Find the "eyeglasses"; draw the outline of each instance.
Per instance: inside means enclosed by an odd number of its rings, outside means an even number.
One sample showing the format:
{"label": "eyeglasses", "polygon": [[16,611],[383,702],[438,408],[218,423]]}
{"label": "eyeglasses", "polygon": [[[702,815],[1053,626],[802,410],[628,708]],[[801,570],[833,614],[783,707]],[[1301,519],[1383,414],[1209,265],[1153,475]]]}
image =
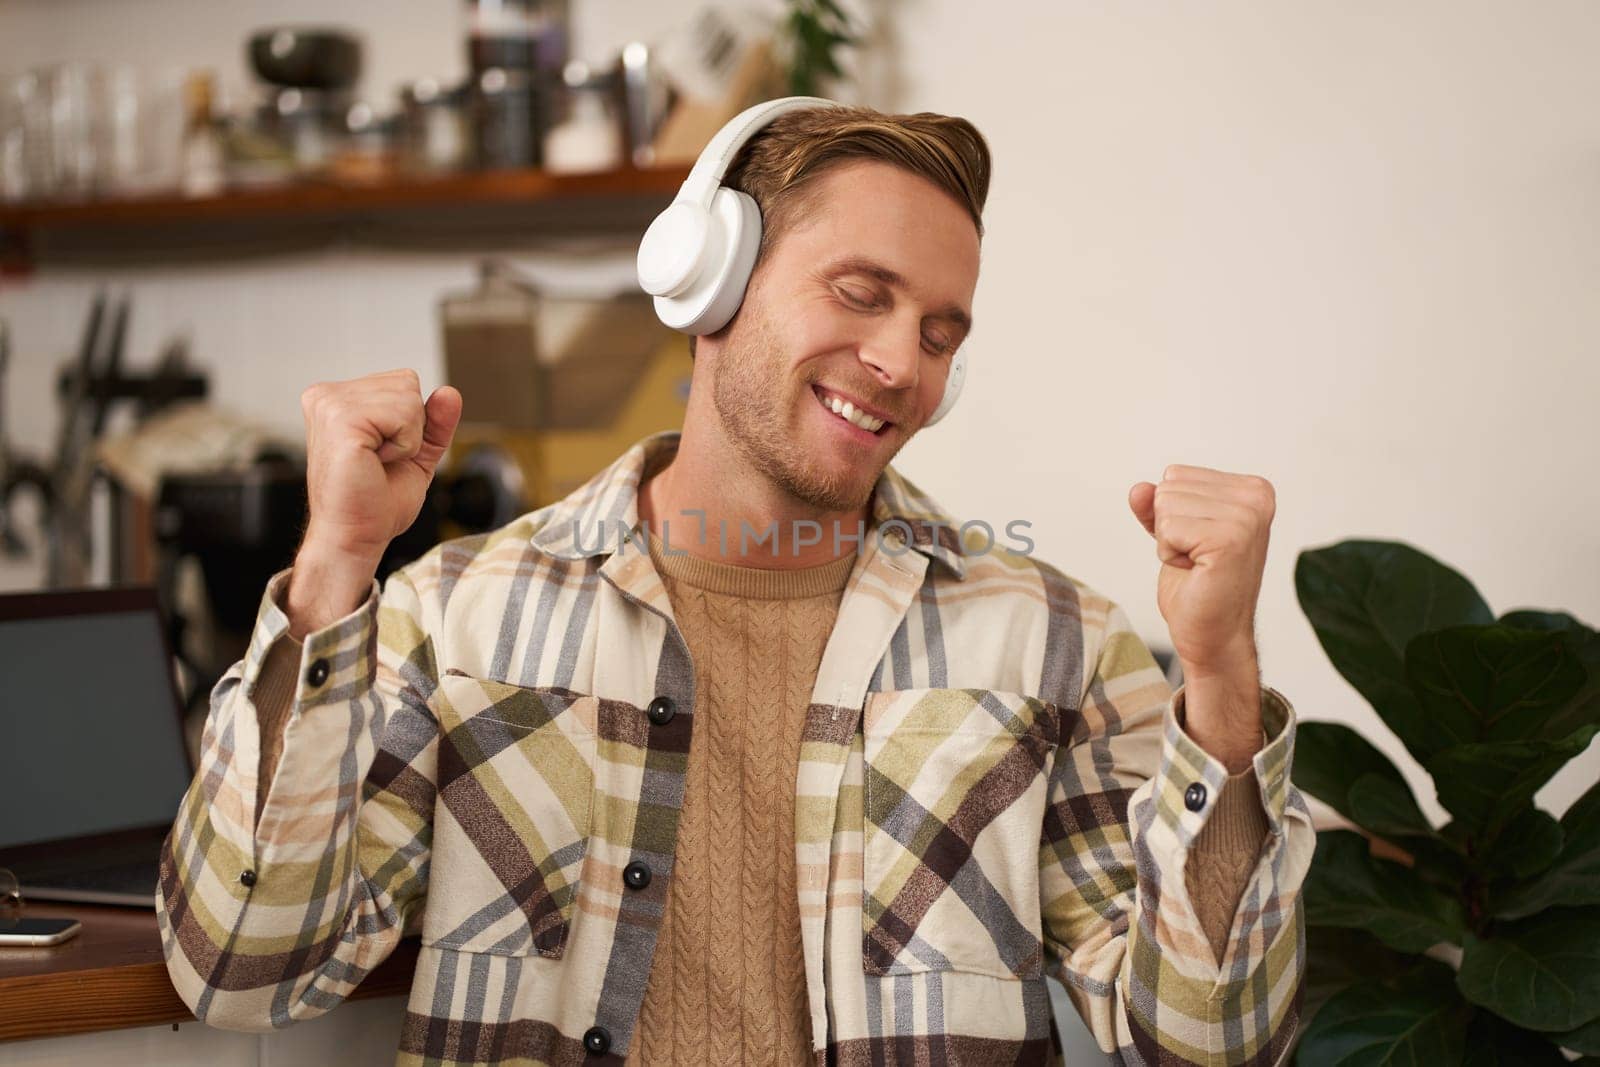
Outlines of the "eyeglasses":
{"label": "eyeglasses", "polygon": [[0,927],[15,924],[20,918],[24,905],[20,884],[15,875],[8,869],[0,868]]}

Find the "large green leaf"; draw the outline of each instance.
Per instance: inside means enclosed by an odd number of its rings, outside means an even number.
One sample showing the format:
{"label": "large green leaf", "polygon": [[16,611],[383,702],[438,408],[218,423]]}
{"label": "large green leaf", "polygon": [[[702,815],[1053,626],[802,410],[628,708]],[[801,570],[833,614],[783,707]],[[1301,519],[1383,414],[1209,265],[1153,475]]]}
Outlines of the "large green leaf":
{"label": "large green leaf", "polygon": [[1536,793],[1572,758],[1583,751],[1600,727],[1590,723],[1562,740],[1482,743],[1462,745],[1441,752],[1424,766],[1433,778],[1440,803],[1478,836],[1492,836],[1531,801]]}
{"label": "large green leaf", "polygon": [[1406,789],[1405,781],[1399,770],[1385,755],[1353,729],[1343,724],[1317,721],[1303,721],[1297,726],[1291,772],[1292,779],[1299,788],[1327,804],[1346,818],[1356,822],[1348,795],[1352,783],[1364,776],[1374,776]]}
{"label": "large green leaf", "polygon": [[1324,548],[1300,552],[1294,576],[1300,605],[1334,667],[1353,685],[1414,754],[1426,739],[1408,736],[1418,720],[1418,704],[1404,671],[1405,647],[1419,634],[1457,625],[1485,625],[1494,622],[1494,615],[1470,582],[1458,572],[1414,548],[1400,542],[1349,540]]}
{"label": "large green leaf", "polygon": [[1366,932],[1356,929],[1311,925],[1306,928],[1306,966],[1302,985],[1301,1030],[1305,1028],[1324,1004],[1335,995],[1352,985],[1370,982],[1375,975],[1398,978],[1431,961],[1421,956],[1397,952]]}
{"label": "large green leaf", "polygon": [[1567,1067],[1567,1062],[1551,1039],[1554,1035],[1538,1034],[1513,1025],[1490,1012],[1479,1009],[1475,1014],[1467,1030],[1467,1048],[1461,1063],[1466,1067]]}
{"label": "large green leaf", "polygon": [[1427,747],[1419,756],[1424,760],[1450,747],[1481,742],[1561,739],[1589,721],[1585,713],[1571,709],[1587,680],[1586,668],[1569,647],[1565,635],[1495,626],[1452,627],[1418,636],[1405,648],[1406,673],[1420,704],[1418,721],[1411,730]]}
{"label": "large green leaf", "polygon": [[1520,629],[1552,632],[1561,636],[1574,657],[1584,665],[1588,679],[1574,702],[1574,711],[1581,723],[1600,719],[1600,633],[1565,612],[1547,612],[1532,610],[1521,610],[1507,613],[1500,618],[1499,624]]}
{"label": "large green leaf", "polygon": [[1351,781],[1348,795],[1354,822],[1366,829],[1383,837],[1435,837],[1434,829],[1420,810],[1410,790],[1405,784],[1378,774],[1365,773]]}
{"label": "large green leaf", "polygon": [[1552,907],[1600,904],[1600,782],[1584,793],[1567,811],[1560,822],[1563,840],[1561,851],[1555,862],[1536,879],[1519,885],[1496,897],[1494,904],[1494,914],[1506,918],[1520,918]]}
{"label": "large green leaf", "polygon": [[1549,814],[1536,808],[1529,807],[1522,810],[1509,822],[1501,833],[1486,846],[1479,859],[1478,868],[1491,878],[1524,878],[1539,873],[1555,861],[1562,849],[1563,835],[1561,824]]}
{"label": "large green leaf", "polygon": [[1570,1031],[1600,1016],[1600,911],[1593,909],[1551,909],[1529,919],[1500,924],[1487,939],[1468,934],[1456,983],[1469,1000],[1525,1028],[1542,1031]]}
{"label": "large green leaf", "polygon": [[1341,830],[1319,832],[1314,860],[1303,890],[1308,925],[1351,927],[1368,931],[1390,946],[1403,952],[1420,952],[1440,942],[1460,943],[1465,926],[1462,904],[1424,882],[1408,867],[1372,857],[1367,840],[1356,832]]}
{"label": "large green leaf", "polygon": [[1430,959],[1424,967],[1398,981],[1371,980],[1352,986],[1331,998],[1306,1028],[1297,1050],[1297,1063],[1303,1067],[1366,1067],[1370,1065],[1405,1065],[1415,1067],[1460,1063],[1464,1051],[1466,1030],[1473,1011],[1452,988],[1450,968]]}

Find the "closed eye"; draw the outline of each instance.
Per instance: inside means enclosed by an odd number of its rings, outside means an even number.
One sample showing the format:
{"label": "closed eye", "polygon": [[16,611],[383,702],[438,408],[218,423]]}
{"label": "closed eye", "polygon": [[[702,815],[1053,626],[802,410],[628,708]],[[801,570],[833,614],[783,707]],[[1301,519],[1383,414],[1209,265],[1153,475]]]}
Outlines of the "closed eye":
{"label": "closed eye", "polygon": [[868,292],[844,286],[839,286],[836,291],[851,305],[864,309],[871,309],[877,306],[876,298]]}

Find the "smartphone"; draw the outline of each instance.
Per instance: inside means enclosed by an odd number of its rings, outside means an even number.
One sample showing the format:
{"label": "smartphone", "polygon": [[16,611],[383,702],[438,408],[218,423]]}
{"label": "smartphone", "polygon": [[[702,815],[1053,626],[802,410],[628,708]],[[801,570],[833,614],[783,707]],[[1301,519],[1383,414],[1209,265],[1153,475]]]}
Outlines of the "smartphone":
{"label": "smartphone", "polygon": [[48,946],[62,943],[77,935],[81,930],[81,922],[77,919],[33,917],[24,916],[14,922],[0,925],[0,946]]}

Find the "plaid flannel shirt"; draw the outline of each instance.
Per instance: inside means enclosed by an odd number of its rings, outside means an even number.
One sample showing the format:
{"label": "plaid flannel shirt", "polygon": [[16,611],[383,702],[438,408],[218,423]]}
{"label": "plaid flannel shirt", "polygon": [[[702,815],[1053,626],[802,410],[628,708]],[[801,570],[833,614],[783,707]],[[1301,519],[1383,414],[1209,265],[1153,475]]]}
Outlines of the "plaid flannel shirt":
{"label": "plaid flannel shirt", "polygon": [[[487,534],[448,540],[393,574],[352,614],[306,636],[280,760],[257,825],[259,726],[251,694],[268,650],[287,631],[282,570],[264,593],[249,651],[213,689],[200,766],[163,848],[156,907],[171,980],[197,1017],[219,1028],[266,1031],[334,1009],[405,936],[420,935],[420,952],[399,1044],[398,1064],[622,1063],[634,1033],[671,880],[697,678],[638,527],[636,496],[648,460],[677,445],[675,430],[642,439],[574,494]],[[1305,955],[1300,885],[1315,845],[1309,812],[1289,779],[1295,712],[1276,689],[1261,688],[1266,744],[1253,760],[1269,830],[1218,963],[1184,887],[1184,860],[1228,774],[1180,729],[1180,700],[1119,606],[1038,559],[960,540],[953,520],[891,466],[885,469],[812,693],[795,783],[796,880],[816,1064],[1061,1063],[1046,976],[1060,979],[1101,1047],[1127,1063],[1277,1063],[1295,1033]]]}

